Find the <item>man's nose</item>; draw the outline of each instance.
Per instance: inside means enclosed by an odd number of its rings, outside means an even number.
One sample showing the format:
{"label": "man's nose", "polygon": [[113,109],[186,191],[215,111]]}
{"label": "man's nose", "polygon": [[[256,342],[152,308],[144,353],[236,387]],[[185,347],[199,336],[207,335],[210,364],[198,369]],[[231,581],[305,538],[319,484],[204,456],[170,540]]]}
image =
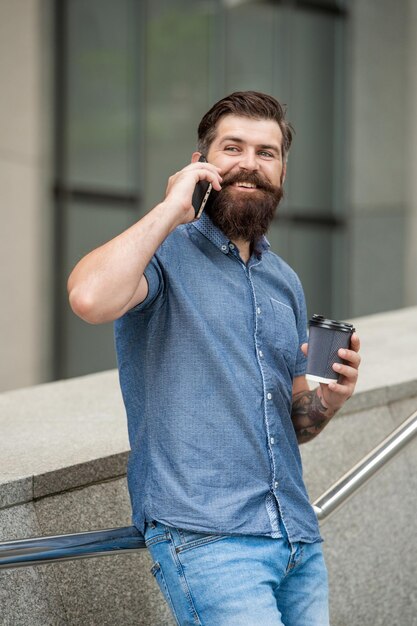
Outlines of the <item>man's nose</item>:
{"label": "man's nose", "polygon": [[242,153],[241,158],[239,162],[239,168],[247,170],[254,171],[259,169],[258,161],[256,157],[256,152],[248,150]]}

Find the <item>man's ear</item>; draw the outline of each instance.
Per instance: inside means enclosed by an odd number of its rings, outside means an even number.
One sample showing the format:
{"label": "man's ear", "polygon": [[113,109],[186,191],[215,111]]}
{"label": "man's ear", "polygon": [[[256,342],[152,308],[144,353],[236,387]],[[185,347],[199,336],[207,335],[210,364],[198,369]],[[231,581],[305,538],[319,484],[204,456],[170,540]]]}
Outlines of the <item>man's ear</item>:
{"label": "man's ear", "polygon": [[198,162],[200,157],[201,157],[201,153],[197,151],[194,151],[192,155],[191,163],[195,163]]}

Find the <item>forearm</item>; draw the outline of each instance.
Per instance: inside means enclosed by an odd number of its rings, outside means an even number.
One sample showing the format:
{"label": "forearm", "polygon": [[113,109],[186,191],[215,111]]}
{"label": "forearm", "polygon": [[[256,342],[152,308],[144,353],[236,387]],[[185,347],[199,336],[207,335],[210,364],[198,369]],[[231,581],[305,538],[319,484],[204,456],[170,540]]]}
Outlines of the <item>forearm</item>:
{"label": "forearm", "polygon": [[91,323],[100,323],[114,320],[145,297],[147,292],[147,283],[142,278],[145,270],[154,253],[177,224],[165,203],[161,203],[135,224],[115,238],[86,255],[75,267],[68,280],[68,291],[71,306],[76,314]]}
{"label": "forearm", "polygon": [[198,180],[208,180],[216,191],[221,191],[221,177],[218,168],[208,163],[197,162],[199,153],[193,153],[193,162],[169,178],[165,199],[137,223],[123,233],[84,257],[75,267],[68,280],[68,290],[71,307],[78,316],[91,323],[100,323],[114,320],[145,299],[148,291],[148,286],[143,274],[152,257],[165,238],[180,224],[188,223],[196,217],[192,202],[192,195]]}
{"label": "forearm", "polygon": [[301,444],[309,441],[318,435],[329,422],[338,410],[325,407],[320,388],[310,391],[302,391],[293,396],[292,413],[292,419],[298,442]]}

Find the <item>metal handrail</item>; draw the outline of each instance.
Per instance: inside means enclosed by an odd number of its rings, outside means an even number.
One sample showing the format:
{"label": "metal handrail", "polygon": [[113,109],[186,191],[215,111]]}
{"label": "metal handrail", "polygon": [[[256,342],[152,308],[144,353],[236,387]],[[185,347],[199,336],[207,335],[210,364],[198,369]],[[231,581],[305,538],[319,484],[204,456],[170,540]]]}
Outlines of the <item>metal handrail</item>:
{"label": "metal handrail", "polygon": [[54,536],[8,541],[0,544],[0,569],[5,569],[44,564],[54,562],[101,556],[122,552],[131,552],[145,548],[145,541],[143,535],[133,526]]}
{"label": "metal handrail", "polygon": [[[145,547],[144,536],[133,526],[120,528],[109,529],[56,536],[17,540],[0,543],[0,569],[5,569],[43,564],[53,562],[108,555],[123,552],[137,551]],[[325,520],[373,476],[407,444],[417,435],[417,411],[416,411],[349,471],[343,476],[312,504],[320,522]]]}
{"label": "metal handrail", "polygon": [[354,494],[390,460],[408,443],[417,435],[417,410],[351,469],[337,481],[323,494],[312,504],[319,520],[323,520],[327,518]]}

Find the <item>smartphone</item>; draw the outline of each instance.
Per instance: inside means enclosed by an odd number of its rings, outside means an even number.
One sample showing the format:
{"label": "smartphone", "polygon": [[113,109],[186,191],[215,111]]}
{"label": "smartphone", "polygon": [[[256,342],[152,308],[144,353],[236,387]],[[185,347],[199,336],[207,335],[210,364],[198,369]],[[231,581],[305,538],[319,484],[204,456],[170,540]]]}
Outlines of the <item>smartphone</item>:
{"label": "smartphone", "polygon": [[[195,217],[197,220],[200,216],[208,200],[210,194],[212,190],[212,184],[205,180],[200,180],[197,184],[193,193],[192,200],[192,204],[194,208],[195,212]],[[202,155],[199,159],[200,162],[207,162],[206,158]]]}

